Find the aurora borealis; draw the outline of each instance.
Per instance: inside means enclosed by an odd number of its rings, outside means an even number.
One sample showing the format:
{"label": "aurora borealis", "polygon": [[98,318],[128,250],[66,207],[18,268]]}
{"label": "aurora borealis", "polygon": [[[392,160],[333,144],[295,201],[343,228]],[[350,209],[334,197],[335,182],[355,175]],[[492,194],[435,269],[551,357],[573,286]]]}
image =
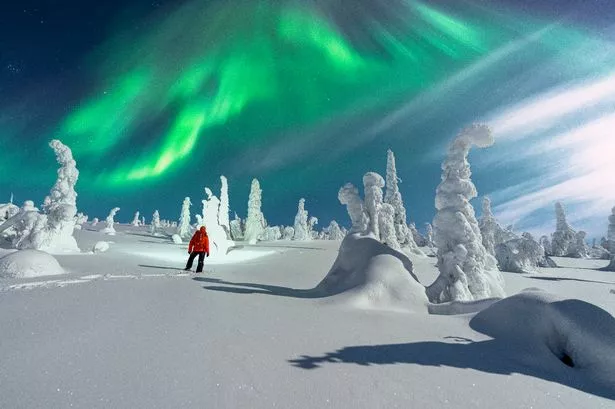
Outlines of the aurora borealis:
{"label": "aurora borealis", "polygon": [[[299,197],[307,197],[306,208],[326,225],[332,217],[347,223],[343,208],[336,201],[337,188],[349,180],[357,184],[365,171],[383,171],[388,146],[396,152],[408,214],[420,225],[433,217],[433,193],[439,178],[439,163],[446,143],[460,127],[476,120],[487,120],[495,129],[497,147],[475,154],[473,168],[480,194],[490,194],[506,221],[539,230],[550,222],[551,200],[538,192],[584,176],[592,189],[575,198],[566,187],[556,190],[556,197],[586,210],[576,221],[588,224],[581,227],[598,234],[600,215],[615,204],[615,188],[593,183],[591,162],[600,162],[610,136],[580,135],[570,138],[571,133],[615,113],[613,93],[599,92],[615,72],[615,35],[594,7],[608,7],[608,1],[584,11],[577,2],[549,2],[537,8],[525,2],[381,1],[367,0],[345,1],[204,1],[173,1],[150,9],[134,2],[132,14],[117,3],[111,17],[92,20],[105,34],[96,42],[70,54],[69,71],[34,81],[13,60],[20,60],[16,46],[1,55],[6,69],[2,76],[4,94],[0,102],[0,146],[3,150],[1,165],[0,194],[8,196],[12,190],[18,199],[41,201],[53,181],[55,161],[45,149],[47,139],[58,138],[71,147],[82,175],[78,187],[80,208],[92,216],[100,216],[116,205],[126,209],[119,219],[129,219],[137,209],[147,216],[159,207],[163,218],[176,219],[184,195],[198,202],[206,185],[217,191],[219,174],[229,176],[232,209],[244,217],[250,178],[261,179],[265,216],[274,224],[290,223]],[[588,140],[598,147],[579,160],[579,145]],[[536,199],[518,215],[514,202],[533,195]],[[586,98],[581,104],[568,103],[582,93]],[[71,1],[65,0],[54,8],[71,7]],[[576,162],[583,164],[574,173],[569,168]],[[585,90],[596,82],[596,93]]]}

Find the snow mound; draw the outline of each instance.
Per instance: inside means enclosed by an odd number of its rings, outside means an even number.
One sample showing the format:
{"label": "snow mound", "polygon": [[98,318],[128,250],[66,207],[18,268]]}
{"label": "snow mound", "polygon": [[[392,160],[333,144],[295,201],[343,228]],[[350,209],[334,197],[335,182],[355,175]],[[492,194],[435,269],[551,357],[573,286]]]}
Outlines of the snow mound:
{"label": "snow mound", "polygon": [[173,242],[176,244],[182,244],[183,242],[179,234],[173,234],[172,237]]}
{"label": "snow mound", "polygon": [[524,346],[537,358],[537,364],[549,368],[556,358],[579,374],[592,381],[598,386],[607,390],[615,390],[615,318],[607,312],[592,304],[577,299],[563,299],[538,289],[529,289],[502,300],[477,314],[470,322],[471,328],[497,339],[504,340],[509,344]]}
{"label": "snow mound", "polygon": [[93,247],[92,251],[95,253],[97,253],[106,252],[109,248],[110,247],[108,242],[104,241],[98,241]]}
{"label": "snow mound", "polygon": [[330,271],[314,290],[315,294],[322,297],[335,296],[344,304],[359,308],[419,312],[426,312],[428,302],[424,287],[420,284],[412,271],[412,262],[402,253],[392,249],[369,235],[365,236],[359,233],[354,233],[346,237],[342,242],[338,256]]}
{"label": "snow mound", "polygon": [[27,249],[13,252],[0,258],[0,278],[27,278],[65,274],[65,272],[56,259],[51,255],[42,251]]}

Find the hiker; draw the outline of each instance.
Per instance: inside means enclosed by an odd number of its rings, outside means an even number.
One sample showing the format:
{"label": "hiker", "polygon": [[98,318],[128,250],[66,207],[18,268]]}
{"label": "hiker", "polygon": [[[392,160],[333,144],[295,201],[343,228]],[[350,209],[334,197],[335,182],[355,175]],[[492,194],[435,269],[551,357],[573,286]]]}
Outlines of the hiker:
{"label": "hiker", "polygon": [[190,254],[185,270],[191,270],[194,259],[198,256],[199,258],[197,266],[196,273],[201,273],[203,270],[204,258],[205,256],[209,257],[209,240],[206,229],[203,225],[199,230],[197,230],[191,239],[189,243],[188,249],[188,253]]}

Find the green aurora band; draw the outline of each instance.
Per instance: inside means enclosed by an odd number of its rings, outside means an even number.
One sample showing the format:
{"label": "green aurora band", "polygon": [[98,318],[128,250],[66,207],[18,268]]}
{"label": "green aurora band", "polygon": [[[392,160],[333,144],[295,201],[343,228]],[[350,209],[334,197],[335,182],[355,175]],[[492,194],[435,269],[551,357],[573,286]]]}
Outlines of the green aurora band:
{"label": "green aurora band", "polygon": [[[372,45],[366,46],[350,39],[319,8],[292,3],[245,1],[203,6],[202,2],[190,1],[158,21],[145,33],[123,32],[98,52],[94,94],[79,104],[61,123],[55,134],[72,148],[76,157],[89,163],[108,157],[120,157],[119,153],[134,146],[135,136],[150,135],[139,155],[127,157],[109,168],[98,167],[96,173],[84,167],[81,178],[108,187],[119,187],[155,181],[180,169],[197,152],[200,158],[215,154],[216,149],[239,150],[247,144],[284,137],[285,130],[316,126],[347,112],[361,112],[406,100],[515,39],[540,30],[545,24],[500,14],[462,16],[455,12],[440,10],[422,3],[410,2],[399,14],[403,24],[393,29],[376,20],[368,24]],[[556,26],[541,37],[541,47],[555,55],[571,44],[586,41],[587,34]]]}

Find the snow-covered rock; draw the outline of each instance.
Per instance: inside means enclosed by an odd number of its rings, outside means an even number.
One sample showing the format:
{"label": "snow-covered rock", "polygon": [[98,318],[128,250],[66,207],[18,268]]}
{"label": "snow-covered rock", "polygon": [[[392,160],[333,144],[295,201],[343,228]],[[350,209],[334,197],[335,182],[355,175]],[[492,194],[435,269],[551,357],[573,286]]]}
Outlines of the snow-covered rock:
{"label": "snow-covered rock", "polygon": [[363,235],[359,233],[351,233],[343,240],[337,258],[328,274],[313,291],[315,295],[323,297],[330,296],[335,296],[341,303],[358,308],[371,309],[399,310],[425,313],[427,309],[428,300],[424,288],[413,273],[412,263],[406,255],[383,244],[372,235]]}
{"label": "snow-covered rock", "polygon": [[504,283],[502,275],[497,269],[496,260],[483,246],[481,233],[470,200],[477,196],[477,191],[471,179],[471,172],[467,157],[472,146],[487,147],[493,143],[493,137],[489,128],[484,125],[472,125],[461,132],[450,145],[447,157],[442,165],[442,180],[436,191],[435,205],[437,212],[433,223],[435,243],[438,249],[437,257],[440,274],[436,281],[426,290],[431,302],[467,301],[504,296]]}
{"label": "snow-covered rock", "polygon": [[95,253],[99,253],[106,252],[109,248],[110,247],[109,242],[105,241],[98,241],[93,247],[92,251]]}
{"label": "snow-covered rock", "polygon": [[31,249],[27,249],[10,253],[0,258],[0,278],[29,278],[65,274],[64,270],[53,256],[45,252]]}
{"label": "snow-covered rock", "polygon": [[563,372],[566,368],[562,364],[569,366],[576,376],[580,376],[607,390],[615,391],[615,318],[607,312],[592,304],[577,299],[563,299],[555,295],[536,289],[529,289],[510,297],[503,299],[477,314],[470,322],[472,328],[507,344],[524,347],[531,356],[532,364],[540,366],[545,372]]}

